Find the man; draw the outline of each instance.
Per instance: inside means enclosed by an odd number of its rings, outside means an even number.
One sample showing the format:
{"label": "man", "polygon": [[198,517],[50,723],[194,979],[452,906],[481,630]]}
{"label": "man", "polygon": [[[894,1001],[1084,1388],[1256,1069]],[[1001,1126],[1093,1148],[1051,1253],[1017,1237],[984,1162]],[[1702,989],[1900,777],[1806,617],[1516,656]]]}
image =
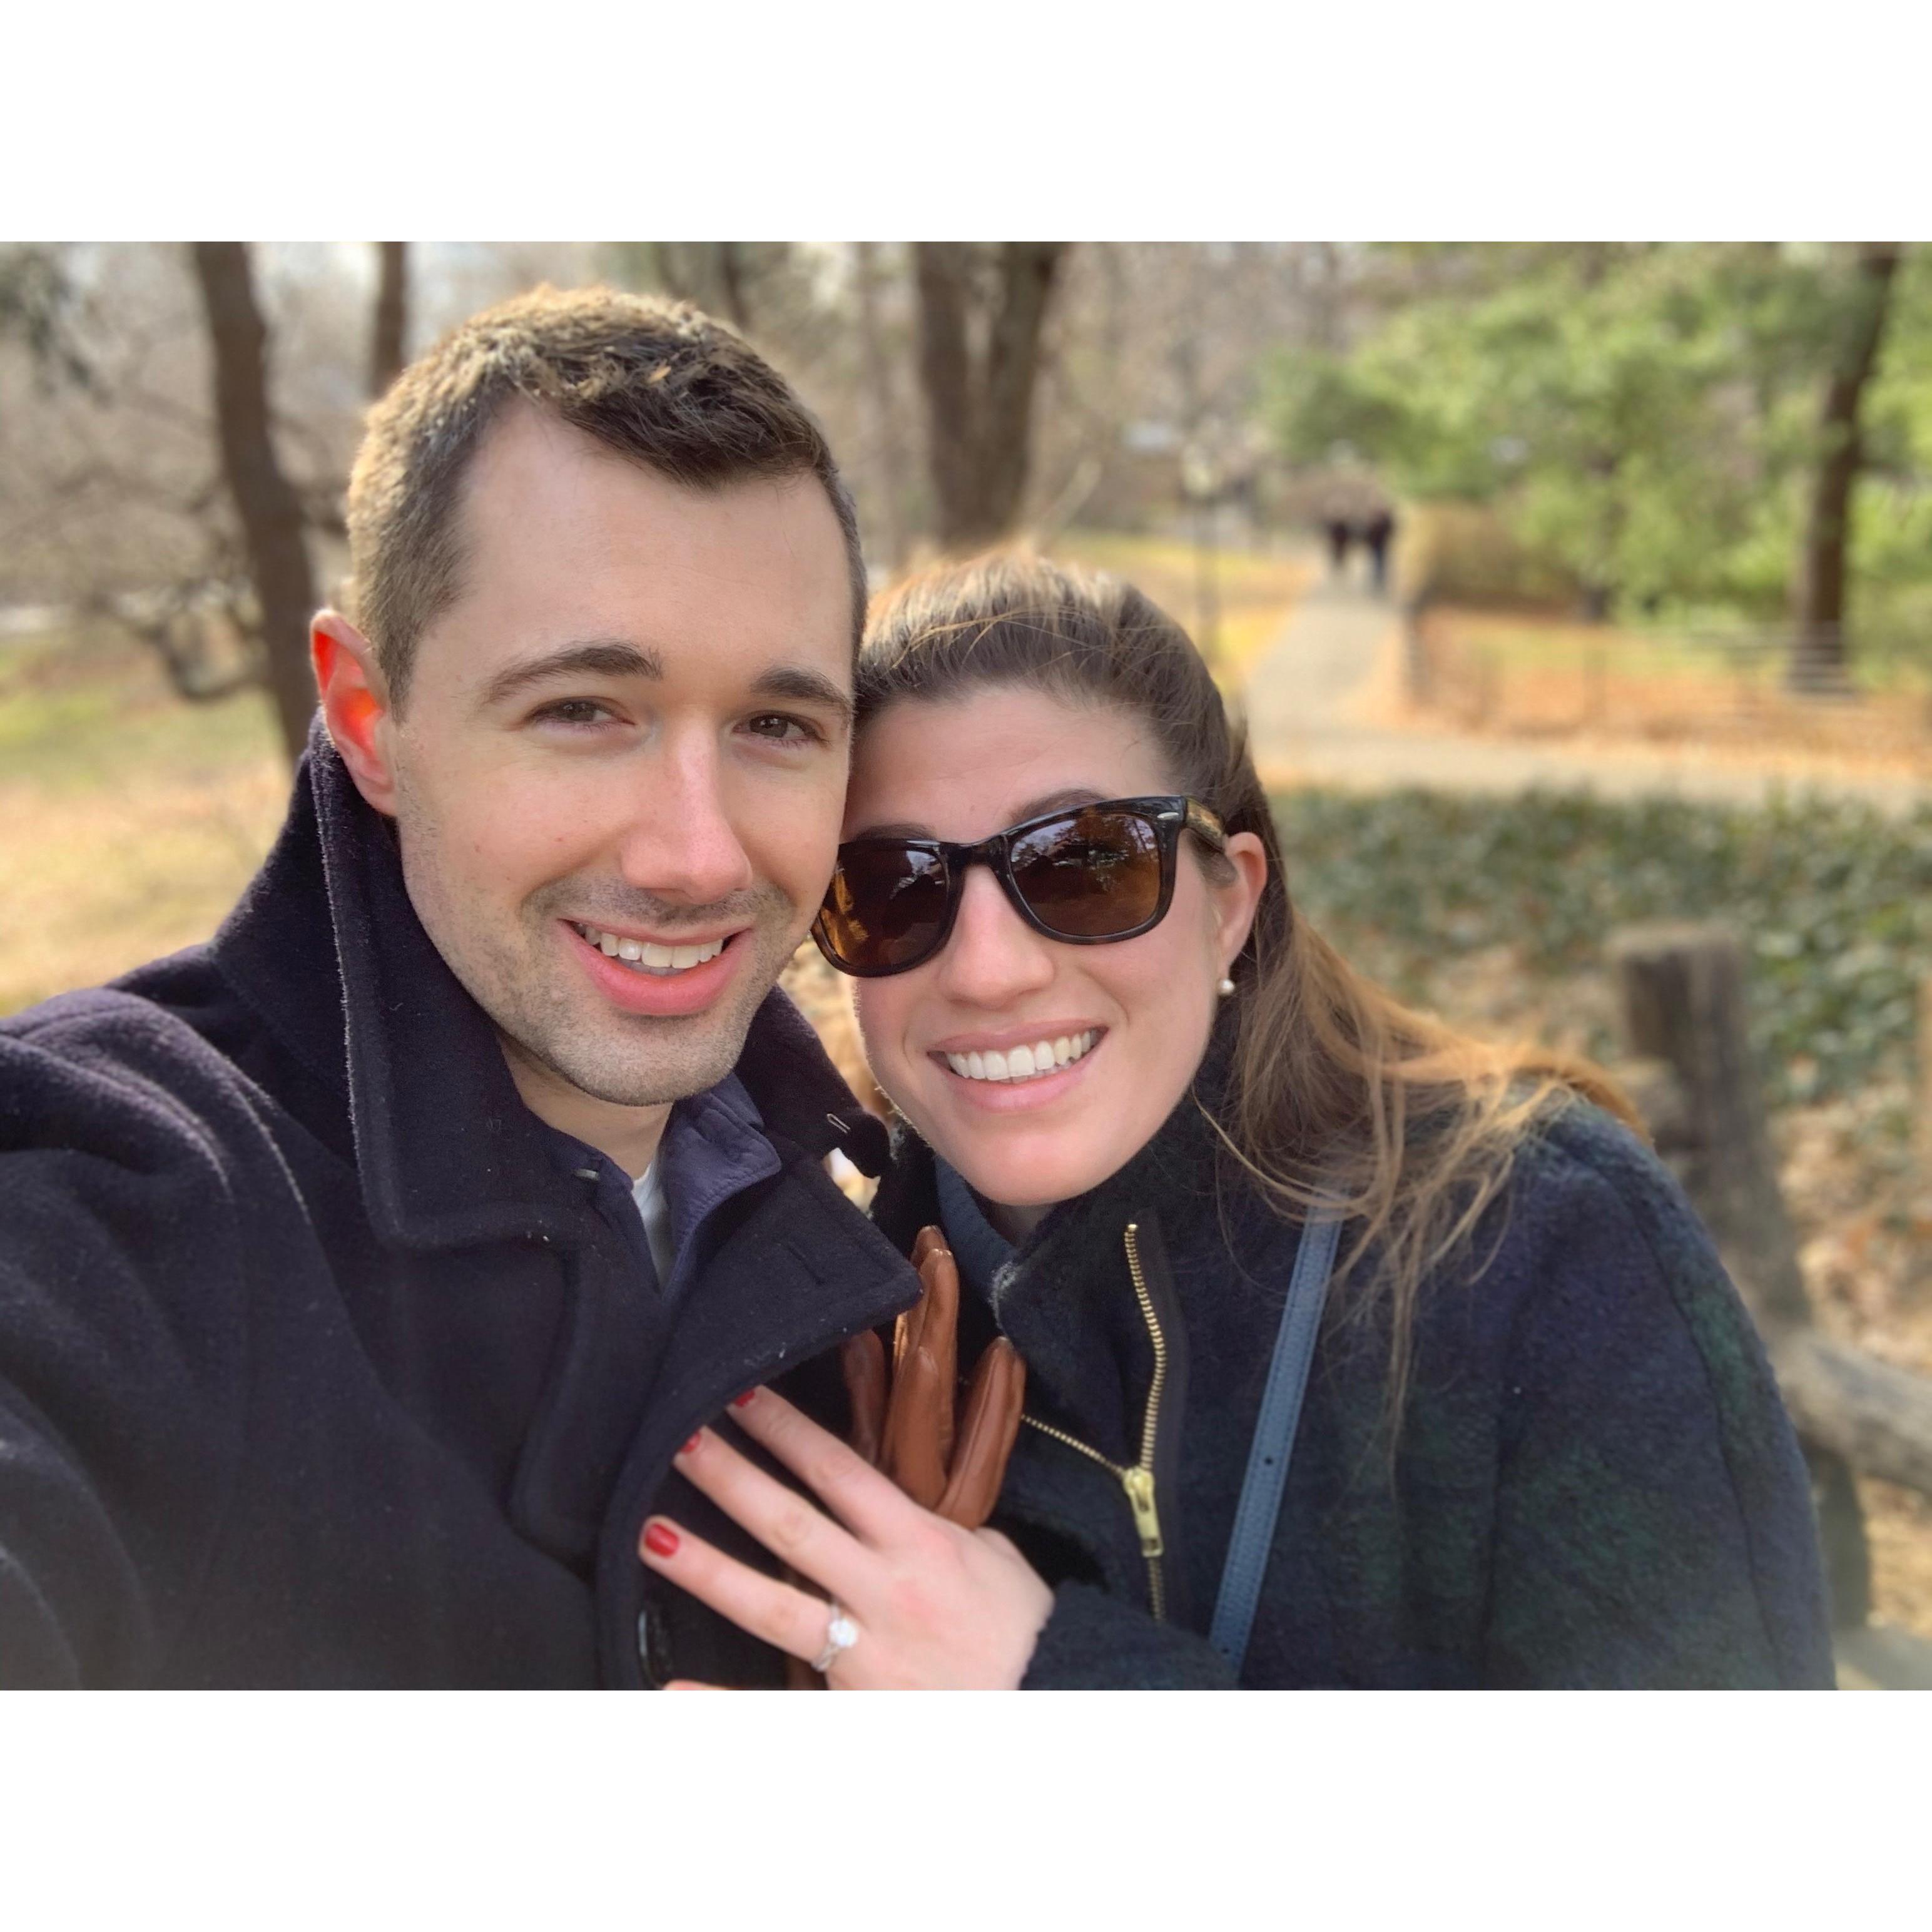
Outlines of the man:
{"label": "man", "polygon": [[277,846],[213,941],[0,1024],[0,1682],[10,1684],[636,1685],[681,1676],[776,1682],[778,1660],[640,1569],[636,1538],[656,1497],[740,1550],[744,1540],[668,1469],[678,1444],[743,1390],[805,1364],[787,1386],[821,1408],[831,1401],[823,1352],[908,1304],[917,1283],[822,1172],[834,1148],[877,1172],[884,1144],[774,982],[813,915],[832,867],[842,803],[863,574],[850,502],[818,428],[777,375],[731,334],[689,310],[612,294],[539,292],[475,318],[407,370],[373,416],[349,493],[357,617],[324,611],[313,630],[321,712]]}

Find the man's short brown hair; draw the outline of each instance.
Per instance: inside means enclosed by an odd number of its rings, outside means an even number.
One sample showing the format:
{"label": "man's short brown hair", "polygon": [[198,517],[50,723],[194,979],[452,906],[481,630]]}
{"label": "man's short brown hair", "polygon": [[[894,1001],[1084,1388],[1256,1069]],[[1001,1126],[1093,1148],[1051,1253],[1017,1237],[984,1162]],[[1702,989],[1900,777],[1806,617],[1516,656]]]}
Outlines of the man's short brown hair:
{"label": "man's short brown hair", "polygon": [[348,488],[348,518],[357,620],[373,646],[395,708],[404,701],[417,645],[425,626],[458,596],[463,557],[457,514],[464,478],[493,420],[510,398],[524,398],[632,460],[691,489],[709,490],[748,478],[814,475],[826,489],[845,538],[853,584],[854,654],[863,625],[867,587],[854,510],[821,430],[785,381],[736,334],[688,304],[598,288],[564,292],[543,287],[489,309],[465,322],[406,368],[372,412]]}

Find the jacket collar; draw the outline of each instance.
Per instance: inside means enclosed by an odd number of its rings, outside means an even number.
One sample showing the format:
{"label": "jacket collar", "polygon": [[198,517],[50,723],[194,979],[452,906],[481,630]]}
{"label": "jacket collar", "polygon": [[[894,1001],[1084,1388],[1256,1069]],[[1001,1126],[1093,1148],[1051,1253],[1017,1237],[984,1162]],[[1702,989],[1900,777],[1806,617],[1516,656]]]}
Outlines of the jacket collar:
{"label": "jacket collar", "polygon": [[908,1248],[922,1222],[942,1218],[959,1225],[990,1304],[1000,1314],[1022,1275],[1044,1288],[1063,1258],[1084,1252],[1090,1244],[1137,1213],[1158,1212],[1172,1223],[1215,1210],[1230,1189],[1240,1190],[1239,1174],[1226,1156],[1209,1117],[1225,1098],[1232,1029],[1225,1019],[1218,1027],[1196,1078],[1160,1128],[1125,1165],[1087,1193],[1056,1205],[1016,1247],[1004,1243],[971,1197],[972,1214],[946,1214],[949,1194],[956,1203],[966,1184],[950,1171],[943,1183],[938,1156],[903,1120],[892,1134],[892,1166],[874,1202],[874,1217],[895,1242]]}
{"label": "jacket collar", "polygon": [[[581,1194],[550,1156],[543,1126],[518,1095],[490,1021],[451,971],[417,918],[405,887],[394,824],[363,800],[318,718],[298,771],[288,816],[274,847],[212,944],[226,976],[291,1052],[346,1099],[365,1207],[379,1238],[398,1246],[437,1249],[516,1238],[574,1240]],[[884,1130],[860,1110],[806,1022],[776,989],[755,1013],[736,1071],[771,1133],[814,1158],[838,1145],[866,1172],[879,1172],[886,1157]]]}
{"label": "jacket collar", "polygon": [[[1129,1224],[1138,1226],[1142,1254],[1150,1260],[1179,1235],[1192,1240],[1203,1229],[1216,1229],[1228,1174],[1198,1100],[1207,1083],[1198,1078],[1156,1134],[1125,1166],[1088,1192],[1056,1206],[1017,1247],[1000,1253],[999,1241],[975,1242],[973,1220],[946,1214],[936,1155],[907,1127],[894,1134],[894,1165],[874,1204],[881,1229],[903,1250],[923,1220],[940,1220],[961,1262],[962,1282],[1026,1360],[1029,1388],[1048,1412],[1107,1455],[1130,1461],[1148,1393],[1152,1360],[1145,1325],[1133,1291],[1124,1240]],[[1178,1311],[1161,1310],[1170,1352],[1185,1346],[1185,1334],[1170,1325]]]}

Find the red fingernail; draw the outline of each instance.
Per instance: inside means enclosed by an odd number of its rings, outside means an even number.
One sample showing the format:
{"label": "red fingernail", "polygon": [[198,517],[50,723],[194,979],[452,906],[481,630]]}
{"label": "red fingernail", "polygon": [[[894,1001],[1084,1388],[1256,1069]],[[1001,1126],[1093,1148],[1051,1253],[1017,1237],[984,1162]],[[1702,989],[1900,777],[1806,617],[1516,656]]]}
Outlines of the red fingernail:
{"label": "red fingernail", "polygon": [[664,1557],[674,1554],[680,1546],[680,1538],[668,1524],[655,1520],[647,1526],[644,1539],[646,1546],[654,1554]]}
{"label": "red fingernail", "polygon": [[759,1391],[754,1388],[746,1391],[732,1400],[732,1407],[742,1408],[749,1405]]}
{"label": "red fingernail", "polygon": [[681,1455],[688,1455],[693,1453],[699,1445],[701,1438],[702,1430],[694,1432],[684,1443],[678,1454]]}

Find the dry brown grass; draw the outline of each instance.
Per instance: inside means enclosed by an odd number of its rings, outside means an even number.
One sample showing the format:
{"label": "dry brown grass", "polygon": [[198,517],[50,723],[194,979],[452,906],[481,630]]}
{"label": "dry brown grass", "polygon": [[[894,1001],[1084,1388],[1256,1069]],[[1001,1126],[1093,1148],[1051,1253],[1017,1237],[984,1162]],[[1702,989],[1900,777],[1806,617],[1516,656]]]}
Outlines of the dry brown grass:
{"label": "dry brown grass", "polygon": [[[1424,620],[1423,637],[1431,686],[1429,706],[1400,722],[1452,724],[1463,732],[1519,738],[1562,738],[1602,744],[1694,744],[1714,755],[1790,756],[1835,769],[1909,778],[1932,774],[1932,694],[1904,682],[1833,700],[1796,698],[1782,687],[1783,664],[1773,655],[1728,654],[1711,646],[1548,616],[1449,605],[1432,608]],[[1394,712],[1403,706],[1399,692],[1383,693],[1382,708]]]}
{"label": "dry brown grass", "polygon": [[266,700],[252,693],[198,708],[177,699],[144,652],[108,640],[83,639],[13,646],[0,662],[0,1012],[11,1012],[62,991],[99,982],[148,959],[207,938],[226,913],[265,854],[284,811],[289,781]]}

